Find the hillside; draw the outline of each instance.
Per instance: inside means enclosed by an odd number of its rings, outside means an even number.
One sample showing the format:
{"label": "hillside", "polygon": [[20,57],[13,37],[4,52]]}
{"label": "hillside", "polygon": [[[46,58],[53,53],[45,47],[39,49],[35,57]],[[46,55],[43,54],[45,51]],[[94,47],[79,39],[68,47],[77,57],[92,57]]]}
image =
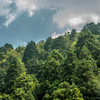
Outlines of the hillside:
{"label": "hillside", "polygon": [[100,100],[100,23],[96,24],[95,25],[92,21],[91,23],[87,23],[80,32],[77,32],[74,28],[71,32],[71,34],[69,34],[69,32],[62,36],[56,37],[58,38],[53,39],[50,37],[47,38],[46,41],[42,40],[38,43],[36,44],[33,40],[29,42],[28,43],[26,47],[24,47],[18,46],[15,50],[12,45],[13,44],[6,43],[4,46],[0,47],[0,100]]}

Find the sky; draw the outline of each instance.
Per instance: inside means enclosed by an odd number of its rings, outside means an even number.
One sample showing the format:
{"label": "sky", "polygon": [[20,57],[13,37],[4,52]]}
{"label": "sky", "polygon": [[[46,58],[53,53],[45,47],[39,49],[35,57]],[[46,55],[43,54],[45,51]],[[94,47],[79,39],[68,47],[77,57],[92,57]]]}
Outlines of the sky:
{"label": "sky", "polygon": [[6,43],[12,44],[14,48],[18,47],[19,46],[25,46],[32,40],[37,43],[41,40],[45,40],[49,37],[51,36],[53,39],[59,36],[60,35],[64,35],[64,33],[72,30],[73,29],[77,29],[75,30],[80,31],[86,23],[94,22],[96,24],[100,22],[100,0],[0,0],[0,47],[4,45]]}

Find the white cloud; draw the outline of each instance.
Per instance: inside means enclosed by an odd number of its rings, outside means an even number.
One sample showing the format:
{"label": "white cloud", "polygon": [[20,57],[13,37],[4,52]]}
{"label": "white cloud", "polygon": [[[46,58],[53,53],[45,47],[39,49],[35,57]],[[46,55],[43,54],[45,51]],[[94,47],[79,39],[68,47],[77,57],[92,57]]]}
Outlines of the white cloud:
{"label": "white cloud", "polygon": [[56,34],[58,33],[54,32],[51,37],[53,39],[54,39],[60,36],[61,34],[62,36],[66,33],[60,34]]}
{"label": "white cloud", "polygon": [[31,1],[33,0],[17,0],[15,1],[16,5],[17,9],[18,7],[17,12],[27,11],[28,12],[30,17],[34,14],[33,11],[37,9],[33,2]]}
{"label": "white cloud", "polygon": [[[2,24],[5,25],[7,28],[9,24],[16,19],[16,17],[20,15],[21,13],[26,11],[27,12],[29,13],[29,17],[30,17],[34,14],[33,10],[34,12],[36,10],[36,6],[32,3],[34,2],[30,2],[33,0],[0,0],[0,16],[5,16],[6,18],[6,22]],[[17,9],[13,12],[11,14],[11,9],[9,7],[11,3],[14,3],[15,1],[16,7]]]}
{"label": "white cloud", "polygon": [[5,8],[12,3],[12,0],[0,0],[0,16],[4,16],[8,14],[10,12],[9,8]]}
{"label": "white cloud", "polygon": [[5,25],[7,28],[8,26],[11,22],[15,20],[17,15],[15,14],[8,14],[6,17],[7,21],[2,25]]}
{"label": "white cloud", "polygon": [[20,41],[21,44],[25,46],[28,44],[24,41]]}
{"label": "white cloud", "polygon": [[[0,0],[0,16],[8,16],[10,17],[6,17],[7,19],[6,23],[4,25],[8,26],[11,22],[15,20],[18,15],[23,12],[27,12],[29,13],[29,17],[30,17],[35,14],[34,13],[35,11],[42,8],[42,9],[46,7],[47,8],[53,10],[57,11],[56,12],[53,17],[53,22],[56,22],[59,28],[67,27],[67,26],[71,28],[75,28],[79,29],[80,27],[80,25],[84,25],[84,24],[89,22],[93,22],[97,23],[100,22],[100,10],[99,12],[100,6],[100,0],[90,0],[92,1],[88,0],[87,1],[83,0],[41,0],[43,1],[37,0]],[[16,8],[17,8],[15,12],[11,13],[10,14],[10,9],[7,7],[13,2],[15,2]]]}

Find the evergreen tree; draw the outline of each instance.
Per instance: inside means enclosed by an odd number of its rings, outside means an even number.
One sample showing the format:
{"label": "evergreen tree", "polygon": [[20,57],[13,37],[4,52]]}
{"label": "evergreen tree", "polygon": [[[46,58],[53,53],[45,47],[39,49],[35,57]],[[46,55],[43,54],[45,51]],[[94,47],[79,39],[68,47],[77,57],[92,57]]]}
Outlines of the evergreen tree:
{"label": "evergreen tree", "polygon": [[50,94],[46,94],[43,98],[42,100],[84,100],[82,97],[82,95],[79,90],[75,84],[70,85],[68,82],[65,81],[63,82],[60,84],[59,84],[58,88],[53,91],[51,95]]}
{"label": "evergreen tree", "polygon": [[12,49],[14,49],[12,45],[13,44],[9,44],[7,42],[4,46],[0,47],[0,52],[4,52],[5,55],[7,51],[7,50]]}
{"label": "evergreen tree", "polygon": [[22,61],[26,64],[28,60],[32,59],[33,57],[34,59],[38,58],[38,51],[36,45],[34,41],[30,41],[32,42],[29,42],[25,50],[24,55]]}
{"label": "evergreen tree", "polygon": [[41,74],[42,72],[40,67],[43,61],[42,60],[38,60],[33,58],[29,60],[28,60],[25,67],[27,68],[27,74],[32,74],[36,76],[38,80],[41,78]]}
{"label": "evergreen tree", "polygon": [[58,49],[60,54],[61,52],[64,57],[65,55],[65,54],[67,47],[67,40],[63,37],[65,36],[60,36],[56,38],[55,38],[53,43],[52,46],[52,51],[54,49]]}
{"label": "evergreen tree", "polygon": [[51,47],[53,43],[53,41],[51,37],[48,37],[44,45],[44,50],[51,52],[49,51],[51,51]]}
{"label": "evergreen tree", "polygon": [[6,70],[5,69],[1,69],[0,67],[0,89],[4,84],[4,79],[6,75]]}
{"label": "evergreen tree", "polygon": [[34,78],[27,74],[26,73],[26,72],[22,73],[18,76],[20,77],[17,77],[15,82],[14,83],[13,87],[12,88],[13,92],[11,92],[15,95],[12,97],[16,100],[17,99],[22,100],[22,98],[25,98],[25,100],[35,100],[35,88],[37,88],[38,84],[38,82],[35,78],[34,80],[35,76]]}
{"label": "evergreen tree", "polygon": [[21,73],[25,71],[25,69],[24,65],[18,58],[14,57],[13,56],[12,62],[11,60],[10,66],[7,71],[7,73],[4,80],[5,84],[3,88],[1,88],[2,90],[0,91],[7,93],[11,93],[12,90],[11,89],[14,83],[14,82],[19,75]]}
{"label": "evergreen tree", "polygon": [[54,80],[59,79],[61,78],[59,70],[61,64],[63,59],[62,55],[56,50],[54,49],[48,57],[43,66],[42,65],[43,69],[42,67],[43,72],[42,75],[43,81],[48,80],[50,81],[48,82],[52,83]]}
{"label": "evergreen tree", "polygon": [[76,46],[76,48],[75,52],[77,53],[79,59],[79,54],[81,50],[81,49],[83,46],[84,45],[88,48],[91,53],[92,57],[96,60],[97,60],[100,54],[100,44],[93,34],[88,30],[88,31],[85,32],[87,33],[81,32],[79,36],[78,35],[78,40],[75,46]]}
{"label": "evergreen tree", "polygon": [[84,96],[84,99],[87,100],[96,100],[92,98],[95,98],[97,95],[96,91],[95,93],[96,83],[94,82],[93,81],[97,75],[97,69],[96,62],[92,57],[90,52],[85,45],[82,47],[82,49],[79,56],[80,60],[79,63],[79,67],[77,69],[76,76],[79,78],[73,78],[76,80],[74,80],[76,84],[77,84],[81,91]]}
{"label": "evergreen tree", "polygon": [[98,24],[96,24],[93,22],[89,23],[88,23],[85,25],[84,26],[82,30],[83,32],[87,32],[85,31],[90,30],[93,34],[98,35],[99,35],[99,31],[98,26],[100,27],[100,25]]}
{"label": "evergreen tree", "polygon": [[70,49],[67,53],[67,56],[63,62],[60,69],[61,74],[62,78],[62,81],[67,81],[71,84],[73,80],[74,76],[75,78],[75,73],[78,66],[77,63],[78,63],[78,59],[76,55],[73,50]]}
{"label": "evergreen tree", "polygon": [[71,41],[73,37],[74,39],[76,32],[76,30],[74,28],[71,32],[71,33],[69,36]]}
{"label": "evergreen tree", "polygon": [[4,47],[12,49],[14,49],[12,45],[13,44],[8,44],[7,42],[4,46]]}

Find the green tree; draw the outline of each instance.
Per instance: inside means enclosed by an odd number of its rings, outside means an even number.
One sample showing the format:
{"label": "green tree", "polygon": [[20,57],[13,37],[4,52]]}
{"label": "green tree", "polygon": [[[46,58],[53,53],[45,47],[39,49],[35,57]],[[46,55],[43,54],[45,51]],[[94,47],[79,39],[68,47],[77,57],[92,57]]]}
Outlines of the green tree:
{"label": "green tree", "polygon": [[4,46],[4,47],[14,49],[12,45],[13,44],[9,44],[7,42]]}
{"label": "green tree", "polygon": [[67,51],[67,56],[64,60],[60,68],[60,72],[62,77],[62,81],[67,81],[71,84],[73,81],[74,76],[75,78],[75,73],[78,66],[78,59],[76,53],[74,53],[74,51],[70,49],[71,50]]}
{"label": "green tree", "polygon": [[71,32],[71,33],[69,36],[71,41],[73,37],[74,39],[76,32],[76,30],[74,28]]}
{"label": "green tree", "polygon": [[1,51],[0,53],[0,60],[1,62],[4,58],[4,55]]}
{"label": "green tree", "polygon": [[67,55],[65,53],[68,46],[67,45],[67,40],[63,37],[65,36],[60,36],[56,38],[52,41],[54,41],[52,45],[52,50],[55,49],[59,49],[59,53],[62,53],[63,56]]}
{"label": "green tree", "polygon": [[1,69],[0,67],[0,89],[4,84],[4,79],[6,75],[6,70],[5,69]]}
{"label": "green tree", "polygon": [[80,59],[79,63],[79,67],[77,69],[76,76],[79,78],[74,78],[74,82],[77,84],[80,89],[80,90],[83,95],[85,100],[97,100],[94,98],[98,95],[95,91],[96,86],[96,82],[93,81],[98,74],[97,75],[98,71],[97,67],[96,62],[92,57],[90,52],[85,45],[84,45],[81,50],[79,57]]}
{"label": "green tree", "polygon": [[33,57],[34,59],[38,58],[38,51],[36,45],[34,41],[30,41],[32,42],[29,42],[25,50],[24,55],[22,61],[26,64],[28,60],[32,59]]}
{"label": "green tree", "polygon": [[46,40],[45,44],[44,45],[44,50],[49,51],[53,50],[51,48],[51,47],[53,43],[53,41],[51,37],[48,37]]}
{"label": "green tree", "polygon": [[41,72],[42,74],[41,68],[40,68],[43,61],[42,60],[38,60],[33,58],[29,60],[28,60],[25,67],[26,67],[27,71],[27,74],[32,74],[36,76],[38,80],[41,78]]}
{"label": "green tree", "polygon": [[16,82],[15,80],[14,84],[12,88],[14,96],[13,98],[16,100],[16,99],[21,100],[23,100],[20,98],[24,98],[26,100],[35,100],[35,88],[37,88],[38,84],[38,82],[35,78],[34,80],[35,76],[34,78],[27,74],[26,73],[25,71],[23,74],[22,72],[18,78],[16,78]]}
{"label": "green tree", "polygon": [[46,61],[44,63],[42,67],[43,72],[42,75],[43,81],[48,80],[50,81],[51,84],[54,80],[58,79],[61,79],[60,73],[59,68],[60,70],[60,66],[62,62],[63,58],[61,54],[56,50],[54,49],[48,57]]}
{"label": "green tree", "polygon": [[5,55],[7,51],[7,50],[12,49],[14,49],[12,45],[13,44],[9,44],[7,42],[4,46],[0,47],[0,52],[4,52]]}
{"label": "green tree", "polygon": [[26,71],[24,70],[26,70],[24,65],[18,58],[14,57],[13,56],[12,62],[11,60],[10,66],[7,70],[7,73],[4,80],[5,84],[3,88],[1,88],[1,91],[7,93],[9,93],[13,90],[11,89],[14,83],[14,82],[19,75],[21,73]]}
{"label": "green tree", "polygon": [[87,33],[81,32],[79,36],[78,35],[78,40],[75,46],[76,46],[76,48],[75,52],[77,53],[79,59],[79,54],[81,50],[81,49],[83,46],[84,45],[88,48],[91,53],[92,57],[96,60],[97,60],[100,54],[100,44],[96,38],[95,39],[95,35],[93,35],[89,30],[87,31],[85,32]]}
{"label": "green tree", "polygon": [[55,89],[52,93],[51,95],[47,94],[44,96],[42,100],[84,100],[82,97],[82,95],[79,90],[76,86],[75,84],[70,85],[69,83],[65,81],[66,82],[62,82],[61,85],[60,83],[58,89]]}
{"label": "green tree", "polygon": [[88,23],[85,25],[84,26],[82,30],[83,32],[87,32],[85,31],[90,30],[93,34],[98,35],[99,35],[98,25],[100,24],[97,24],[97,25],[93,22],[89,23]]}

